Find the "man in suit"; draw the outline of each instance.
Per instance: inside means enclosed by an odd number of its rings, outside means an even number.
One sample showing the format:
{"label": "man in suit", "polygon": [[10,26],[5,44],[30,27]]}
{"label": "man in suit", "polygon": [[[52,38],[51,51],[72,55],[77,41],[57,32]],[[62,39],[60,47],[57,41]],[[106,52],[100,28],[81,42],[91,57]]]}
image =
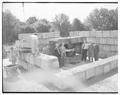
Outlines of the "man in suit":
{"label": "man in suit", "polygon": [[92,43],[88,46],[88,55],[89,61],[92,61],[93,63],[94,53],[94,47]]}
{"label": "man in suit", "polygon": [[94,49],[94,57],[95,61],[98,61],[99,57],[99,45],[97,44],[95,44]]}

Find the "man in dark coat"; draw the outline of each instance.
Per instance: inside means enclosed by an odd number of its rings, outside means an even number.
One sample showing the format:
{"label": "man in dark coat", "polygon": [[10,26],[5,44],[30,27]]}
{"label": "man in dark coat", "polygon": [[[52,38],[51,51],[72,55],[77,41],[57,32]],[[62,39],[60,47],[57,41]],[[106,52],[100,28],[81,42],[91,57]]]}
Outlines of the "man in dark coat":
{"label": "man in dark coat", "polygon": [[94,58],[96,62],[99,58],[98,54],[99,56],[99,45],[97,44],[95,44],[94,49]]}
{"label": "man in dark coat", "polygon": [[56,43],[55,46],[54,50],[54,54],[58,59],[59,63],[59,67],[61,67],[65,64],[63,64],[63,60],[62,59],[64,58],[61,58],[60,45],[61,44]]}
{"label": "man in dark coat", "polygon": [[92,43],[88,46],[88,55],[89,61],[92,61],[93,63],[94,53],[94,47]]}

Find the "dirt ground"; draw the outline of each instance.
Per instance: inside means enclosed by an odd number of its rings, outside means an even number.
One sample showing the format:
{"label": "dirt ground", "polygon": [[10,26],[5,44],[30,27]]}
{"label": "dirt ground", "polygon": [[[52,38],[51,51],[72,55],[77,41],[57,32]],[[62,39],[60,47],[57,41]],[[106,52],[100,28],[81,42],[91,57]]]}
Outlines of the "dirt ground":
{"label": "dirt ground", "polygon": [[[39,69],[36,69],[36,70],[29,72],[24,72],[18,71],[18,73],[15,77],[14,75],[6,78],[4,74],[5,74],[3,71],[3,91],[6,92],[116,92],[118,90],[117,85],[117,70],[114,70],[104,75],[82,82],[76,79],[72,78],[65,79],[61,79],[55,76],[54,77],[54,73],[56,73],[60,71],[54,72],[44,72]],[[65,70],[76,66],[85,64],[86,63],[83,63],[79,64],[75,64],[77,65],[69,64],[68,66],[68,64],[59,71],[64,70]],[[3,61],[4,66],[10,64],[11,64],[8,59],[4,60]]]}

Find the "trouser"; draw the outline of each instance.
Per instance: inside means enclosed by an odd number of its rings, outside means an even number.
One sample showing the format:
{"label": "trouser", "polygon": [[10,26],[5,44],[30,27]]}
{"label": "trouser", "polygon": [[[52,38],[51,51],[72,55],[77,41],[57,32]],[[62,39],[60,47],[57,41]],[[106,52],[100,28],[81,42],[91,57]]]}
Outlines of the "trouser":
{"label": "trouser", "polygon": [[86,61],[87,53],[87,49],[82,49],[82,60],[81,58],[82,61]]}
{"label": "trouser", "polygon": [[94,54],[94,57],[95,61],[98,61],[98,53]]}
{"label": "trouser", "polygon": [[54,55],[58,58],[59,66],[60,68],[63,67],[64,63],[63,57],[61,57],[61,55],[57,53],[57,54]]}
{"label": "trouser", "polygon": [[64,65],[65,58],[63,57],[61,58],[60,59],[60,67],[63,67]]}
{"label": "trouser", "polygon": [[93,63],[93,57],[88,56],[90,57],[88,57],[90,62],[91,60]]}

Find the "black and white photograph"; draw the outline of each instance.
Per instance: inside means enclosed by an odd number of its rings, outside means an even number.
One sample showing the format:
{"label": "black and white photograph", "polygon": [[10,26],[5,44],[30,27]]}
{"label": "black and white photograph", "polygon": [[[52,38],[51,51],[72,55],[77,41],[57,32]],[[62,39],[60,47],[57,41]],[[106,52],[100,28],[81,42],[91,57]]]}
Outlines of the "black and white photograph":
{"label": "black and white photograph", "polygon": [[36,2],[2,2],[2,53],[2,93],[118,93],[118,2]]}

